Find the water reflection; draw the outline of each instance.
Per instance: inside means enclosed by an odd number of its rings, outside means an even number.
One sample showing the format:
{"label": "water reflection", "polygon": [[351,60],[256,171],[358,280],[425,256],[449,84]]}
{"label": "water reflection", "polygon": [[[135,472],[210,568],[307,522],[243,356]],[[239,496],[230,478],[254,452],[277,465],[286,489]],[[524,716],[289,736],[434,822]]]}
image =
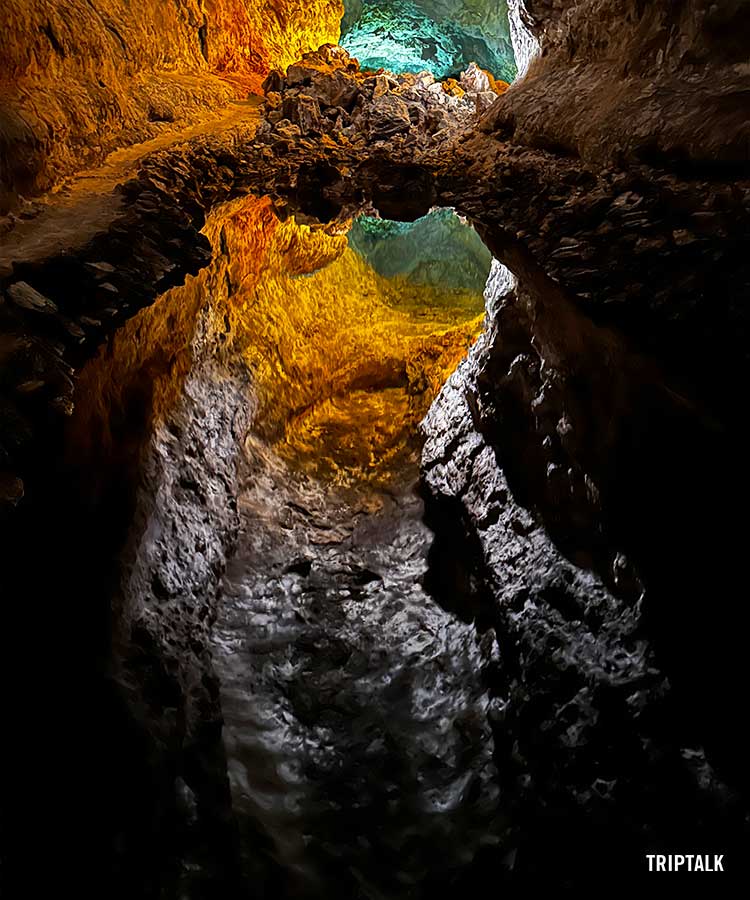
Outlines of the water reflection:
{"label": "water reflection", "polygon": [[[359,223],[341,255],[306,272],[277,267],[261,276],[242,306],[258,315],[258,303],[283,294],[285,310],[274,319],[304,325],[305,303],[312,304],[307,340],[321,339],[347,377],[318,379],[318,396],[302,408],[288,403],[283,428],[253,428],[246,437],[240,549],[229,569],[214,637],[216,669],[220,679],[232,796],[249,872],[258,872],[259,832],[282,879],[271,892],[289,898],[345,897],[388,898],[419,897],[469,863],[481,847],[498,843],[502,834],[487,713],[490,701],[481,675],[492,651],[491,635],[479,646],[472,629],[437,606],[421,587],[431,540],[414,487],[418,475],[416,427],[432,397],[462,356],[481,324],[481,265],[490,257],[449,213],[442,212],[419,228],[458,235],[454,266],[463,275],[442,286],[422,260],[410,266],[408,255],[425,247],[411,229]],[[319,347],[305,348],[298,339],[276,345],[276,373],[289,397],[296,389],[291,379],[306,376],[299,360],[311,352],[319,367],[325,363]],[[282,409],[278,403],[259,407],[259,422]],[[310,236],[297,233],[294,259],[309,258],[299,250]],[[379,251],[377,230],[390,244],[387,255]],[[265,346],[245,350],[246,357],[266,352]],[[333,331],[320,333],[321,320]],[[432,264],[445,266],[440,253]],[[260,384],[270,392],[272,379]]]}

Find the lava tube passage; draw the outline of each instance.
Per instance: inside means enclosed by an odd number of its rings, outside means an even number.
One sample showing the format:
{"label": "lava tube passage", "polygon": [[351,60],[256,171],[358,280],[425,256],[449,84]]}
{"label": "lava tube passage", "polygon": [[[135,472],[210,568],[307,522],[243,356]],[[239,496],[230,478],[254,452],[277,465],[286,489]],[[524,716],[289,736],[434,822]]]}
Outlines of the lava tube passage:
{"label": "lava tube passage", "polygon": [[628,893],[647,896],[656,879],[709,880],[712,894],[749,895],[750,797],[743,712],[749,695],[746,510],[750,507],[746,405],[750,380],[750,131],[748,127],[750,2],[739,0],[3,0],[0,12],[0,564],[5,705],[0,826],[0,897],[111,900],[444,900]]}
{"label": "lava tube passage", "polygon": [[[136,528],[124,590],[126,597],[151,598],[135,617],[151,617],[150,601],[165,614],[191,592],[191,629],[171,619],[163,638],[174,651],[175,678],[189,678],[183,650],[218,687],[195,686],[189,704],[212,704],[223,728],[202,737],[200,753],[218,757],[230,790],[222,801],[237,833],[236,877],[270,879],[282,896],[409,896],[417,887],[465,877],[470,863],[483,848],[499,848],[503,832],[488,716],[491,700],[484,673],[492,659],[491,642],[479,642],[471,626],[440,606],[424,588],[432,538],[417,489],[423,435],[419,427],[435,397],[478,338],[485,315],[483,294],[493,259],[473,228],[449,209],[436,209],[411,223],[364,215],[342,225],[300,224],[293,215],[281,221],[268,198],[247,197],[218,207],[204,228],[215,254],[207,267],[129,321],[81,374],[82,396],[71,424],[71,453],[82,470],[102,472],[106,494],[126,464],[134,479]],[[203,787],[181,775],[178,788],[181,804],[197,819]],[[210,877],[211,868],[193,845],[183,848],[196,880]],[[207,588],[220,565],[221,584]]]}

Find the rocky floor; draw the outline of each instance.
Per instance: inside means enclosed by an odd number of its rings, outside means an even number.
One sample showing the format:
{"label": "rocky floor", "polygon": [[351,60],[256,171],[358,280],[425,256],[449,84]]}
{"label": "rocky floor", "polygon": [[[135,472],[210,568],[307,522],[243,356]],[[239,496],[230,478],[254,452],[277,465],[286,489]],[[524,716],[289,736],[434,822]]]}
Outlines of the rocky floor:
{"label": "rocky floor", "polygon": [[[245,525],[240,551],[225,579],[226,594],[214,633],[214,663],[221,682],[226,744],[234,808],[241,830],[252,835],[245,852],[258,853],[257,831],[266,836],[267,855],[282,872],[277,897],[420,897],[444,879],[455,879],[482,846],[499,844],[502,835],[487,713],[491,702],[482,678],[494,643],[441,609],[421,588],[432,535],[422,522],[422,504],[415,492],[416,464],[401,469],[390,487],[375,489],[367,485],[334,486],[298,476],[267,449],[254,442],[249,446],[251,465],[240,505]],[[257,873],[259,860],[246,858],[247,869]]]}

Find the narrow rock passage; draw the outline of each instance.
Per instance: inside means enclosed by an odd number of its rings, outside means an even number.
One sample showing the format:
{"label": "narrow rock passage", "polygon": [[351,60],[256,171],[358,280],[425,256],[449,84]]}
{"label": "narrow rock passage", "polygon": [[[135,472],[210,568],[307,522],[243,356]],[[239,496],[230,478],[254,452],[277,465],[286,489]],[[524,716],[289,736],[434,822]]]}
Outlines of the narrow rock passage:
{"label": "narrow rock passage", "polygon": [[272,451],[251,439],[247,449],[251,463],[241,505],[246,530],[225,584],[226,593],[214,634],[215,662],[220,679],[233,805],[241,830],[262,831],[270,838],[288,897],[418,897],[472,860],[480,846],[498,842],[497,789],[492,783],[492,738],[487,719],[489,700],[481,673],[493,645],[488,636],[479,644],[472,629],[438,607],[421,586],[431,534],[421,521],[422,504],[415,492],[416,462],[404,465],[387,486],[326,484],[295,472]]}

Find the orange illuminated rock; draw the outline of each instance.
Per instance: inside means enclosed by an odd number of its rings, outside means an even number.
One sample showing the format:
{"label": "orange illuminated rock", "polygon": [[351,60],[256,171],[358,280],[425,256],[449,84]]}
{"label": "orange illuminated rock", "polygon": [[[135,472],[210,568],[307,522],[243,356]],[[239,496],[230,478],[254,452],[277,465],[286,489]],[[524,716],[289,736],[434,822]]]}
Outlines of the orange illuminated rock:
{"label": "orange illuminated rock", "polygon": [[[349,246],[346,238],[288,220],[279,224],[269,205],[249,207],[242,201],[232,207],[222,233],[237,242],[227,274],[230,283],[240,285],[230,301],[231,352],[239,352],[254,377],[257,408],[253,431],[271,443],[281,455],[322,475],[345,475],[350,468],[382,476],[384,466],[409,451],[408,444],[434,396],[465,353],[482,324],[483,300],[481,294],[415,285],[404,278],[382,278]],[[266,248],[261,278],[248,274],[249,246],[257,248],[266,235],[272,235]]]}
{"label": "orange illuminated rock", "polygon": [[[72,429],[77,460],[114,454],[136,453],[140,442],[179,402],[194,356],[194,343],[215,334],[217,359],[231,369],[241,366],[248,374],[248,403],[255,411],[251,434],[295,465],[324,477],[387,477],[389,467],[413,452],[416,427],[437,392],[466,352],[482,325],[483,299],[480,293],[416,285],[402,277],[386,278],[376,273],[349,245],[346,236],[277,218],[268,199],[245,198],[225,205],[211,214],[205,230],[214,248],[214,262],[183,286],[172,290],[123,326],[111,343],[81,374]],[[113,439],[112,421],[129,430],[129,440]]]}
{"label": "orange illuminated rock", "polygon": [[3,38],[3,63],[0,67],[0,210],[12,206],[17,193],[26,196],[44,191],[71,172],[99,161],[114,148],[144,140],[172,127],[206,117],[233,98],[258,90],[262,79],[273,66],[286,66],[307,50],[338,39],[342,0],[169,0],[142,0],[137,5],[125,0],[97,0],[96,5],[82,0],[6,0],[0,13],[0,28]]}
{"label": "orange illuminated rock", "polygon": [[207,46],[209,67],[220,73],[252,73],[261,77],[257,83],[274,67],[285,69],[307,52],[327,43],[337,44],[343,10],[342,0],[242,0],[205,0],[206,16],[211,24]]}
{"label": "orange illuminated rock", "polygon": [[461,97],[465,95],[465,91],[455,78],[447,78],[442,83],[442,88],[445,93],[452,96]]}

